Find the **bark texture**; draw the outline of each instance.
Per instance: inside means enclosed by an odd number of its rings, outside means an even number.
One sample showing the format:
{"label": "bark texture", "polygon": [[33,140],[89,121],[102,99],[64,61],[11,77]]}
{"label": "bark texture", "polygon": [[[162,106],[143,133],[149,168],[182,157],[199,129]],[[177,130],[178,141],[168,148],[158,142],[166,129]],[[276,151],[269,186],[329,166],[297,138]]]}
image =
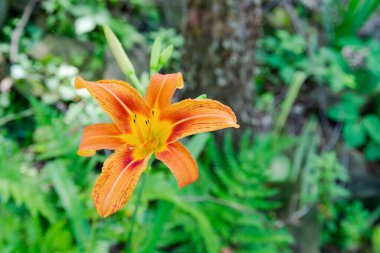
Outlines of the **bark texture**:
{"label": "bark texture", "polygon": [[261,0],[216,0],[212,1],[196,0],[187,0],[186,6],[188,14],[184,24],[184,30],[185,44],[182,56],[182,62],[185,73],[186,91],[188,95],[195,97],[206,92],[210,98],[217,99],[232,107],[236,114],[239,123],[244,129],[253,125],[253,78],[255,67],[255,45],[261,34]]}

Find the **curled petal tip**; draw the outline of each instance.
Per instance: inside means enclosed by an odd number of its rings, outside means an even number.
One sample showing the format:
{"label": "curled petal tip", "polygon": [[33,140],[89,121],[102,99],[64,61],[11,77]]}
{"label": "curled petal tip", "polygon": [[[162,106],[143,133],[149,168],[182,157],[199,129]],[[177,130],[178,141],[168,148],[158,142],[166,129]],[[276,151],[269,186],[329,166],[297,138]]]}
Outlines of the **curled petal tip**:
{"label": "curled petal tip", "polygon": [[240,125],[238,124],[234,124],[233,127],[236,128],[240,128]]}
{"label": "curled petal tip", "polygon": [[94,150],[80,150],[78,151],[77,152],[77,153],[79,156],[88,157],[94,156],[96,153],[96,151]]}
{"label": "curled petal tip", "polygon": [[182,89],[184,86],[183,76],[181,72],[178,72],[178,76],[177,87],[178,89]]}
{"label": "curled petal tip", "polygon": [[96,207],[97,210],[99,215],[104,218],[108,217],[109,216],[115,212],[113,212],[107,211],[100,208],[100,207],[98,208]]}
{"label": "curled petal tip", "polygon": [[115,212],[117,210],[113,211],[111,210],[113,209],[108,208],[98,200],[99,196],[94,191],[94,189],[93,188],[92,196],[95,208],[100,216],[104,218],[109,216]]}
{"label": "curled petal tip", "polygon": [[194,177],[187,182],[178,182],[178,186],[180,190],[181,189],[197,181],[199,177],[199,174],[196,174],[198,175],[194,175],[196,176]]}
{"label": "curled petal tip", "polygon": [[189,151],[179,142],[176,142],[169,144],[165,150],[156,154],[156,158],[162,161],[171,171],[177,180],[178,186],[180,189],[194,182],[198,179],[199,175],[198,171],[198,167],[195,160]]}
{"label": "curled petal tip", "polygon": [[85,83],[84,79],[80,77],[76,77],[74,83],[74,87],[77,89],[81,89],[86,87],[85,84]]}
{"label": "curled petal tip", "polygon": [[100,216],[104,218],[105,218],[116,212],[116,210],[109,209],[109,208],[107,209],[106,207],[102,205],[97,201],[96,202],[96,197],[93,195],[94,204],[95,208]]}

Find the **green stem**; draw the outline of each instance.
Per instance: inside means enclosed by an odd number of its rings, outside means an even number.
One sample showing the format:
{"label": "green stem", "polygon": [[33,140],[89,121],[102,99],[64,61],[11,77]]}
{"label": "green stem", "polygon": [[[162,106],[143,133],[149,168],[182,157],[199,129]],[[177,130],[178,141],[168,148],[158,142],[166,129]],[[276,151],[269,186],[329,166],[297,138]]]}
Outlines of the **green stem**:
{"label": "green stem", "polygon": [[145,184],[145,175],[142,175],[141,184],[140,191],[139,189],[137,202],[136,204],[132,218],[132,222],[130,230],[128,236],[127,242],[125,246],[125,251],[123,252],[131,252],[129,251],[132,239],[135,225],[137,217],[137,213],[140,205],[141,203],[141,198],[142,194]]}
{"label": "green stem", "polygon": [[137,77],[134,67],[125,51],[124,50],[120,42],[116,36],[113,32],[108,26],[104,26],[104,31],[106,39],[115,58],[119,66],[122,71],[126,76],[126,77],[130,79],[133,85],[141,94],[145,94],[145,91],[140,81]]}
{"label": "green stem", "polygon": [[27,109],[18,113],[13,114],[9,114],[0,119],[0,126],[2,126],[12,121],[27,117],[33,115],[33,110],[31,109]]}
{"label": "green stem", "polygon": [[302,86],[307,77],[307,76],[304,72],[298,71],[294,74],[294,75],[289,89],[286,97],[284,101],[281,106],[281,111],[274,128],[274,137],[279,136],[282,130],[289,115],[291,109],[295,101],[296,97],[297,97]]}
{"label": "green stem", "polygon": [[[136,224],[138,210],[141,204],[141,199],[142,195],[145,185],[145,179],[146,175],[142,175],[141,184],[141,186],[139,190],[136,204],[132,218],[132,222],[131,227],[129,231],[128,238],[126,243],[124,252],[131,252],[129,251],[132,240],[134,230],[135,222]],[[148,163],[147,169],[145,173],[144,174],[148,173],[150,171],[151,165],[154,159],[152,158],[151,158]]]}
{"label": "green stem", "polygon": [[95,236],[96,232],[97,225],[99,216],[97,215],[95,215],[92,221],[91,227],[90,230],[90,236],[89,243],[88,243],[86,252],[89,253],[93,251],[92,249],[94,245]]}
{"label": "green stem", "polygon": [[379,219],[380,215],[380,206],[378,206],[371,214],[368,220],[367,225],[369,227],[373,225],[376,221],[377,220]]}

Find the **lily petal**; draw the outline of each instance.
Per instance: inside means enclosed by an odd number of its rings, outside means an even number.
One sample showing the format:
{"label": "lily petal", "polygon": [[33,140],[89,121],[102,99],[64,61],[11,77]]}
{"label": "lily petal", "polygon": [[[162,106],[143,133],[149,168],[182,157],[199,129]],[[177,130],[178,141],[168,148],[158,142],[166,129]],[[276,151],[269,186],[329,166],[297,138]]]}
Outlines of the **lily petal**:
{"label": "lily petal", "polygon": [[139,93],[131,86],[127,83],[121,81],[111,80],[101,80],[97,82],[90,82],[78,77],[75,80],[75,86],[77,89],[86,88],[97,101],[100,105],[107,113],[120,130],[125,133],[129,133],[132,132],[133,126],[132,127],[133,117],[137,114],[141,114],[148,118],[150,112],[144,100]]}
{"label": "lily petal", "polygon": [[122,138],[123,133],[119,130],[115,124],[107,123],[101,123],[87,126],[84,130],[78,152],[77,151],[78,155],[83,156],[92,156],[96,154],[96,150],[105,149],[114,150],[126,143]]}
{"label": "lily petal", "polygon": [[153,109],[156,107],[160,110],[162,110],[170,105],[173,96],[176,89],[180,89],[184,86],[183,82],[183,78],[181,73],[176,73],[174,74],[165,74],[167,75],[155,74],[153,75],[150,81],[146,92],[145,99],[149,107]]}
{"label": "lily petal", "polygon": [[197,180],[198,178],[198,168],[196,162],[193,157],[187,149],[179,142],[175,142],[170,144],[169,144],[165,150],[156,154],[156,158],[160,160],[169,168],[176,178],[179,187],[181,188]]}
{"label": "lily petal", "polygon": [[237,124],[236,117],[231,108],[215,100],[207,99],[187,99],[180,102],[173,104],[163,111],[160,117],[160,120],[165,121],[169,121],[172,125],[170,137],[168,138],[167,143],[173,142],[181,138],[191,135],[204,132],[208,132],[231,127],[239,128],[239,125]]}
{"label": "lily petal", "polygon": [[92,195],[95,206],[101,216],[106,217],[120,209],[127,203],[142,173],[147,166],[150,155],[142,159],[138,159],[134,158],[134,150],[131,150],[127,144],[118,149],[105,161],[102,172],[99,178],[98,178],[92,191]]}

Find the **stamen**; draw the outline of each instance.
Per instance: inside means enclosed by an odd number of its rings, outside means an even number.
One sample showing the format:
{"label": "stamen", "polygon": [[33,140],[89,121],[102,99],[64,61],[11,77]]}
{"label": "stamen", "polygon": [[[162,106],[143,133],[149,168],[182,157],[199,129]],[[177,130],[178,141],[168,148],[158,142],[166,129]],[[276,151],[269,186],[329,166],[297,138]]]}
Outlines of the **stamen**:
{"label": "stamen", "polygon": [[137,114],[134,114],[134,118],[133,121],[136,126],[137,133],[140,141],[143,142],[144,142],[144,139],[140,129],[139,125],[137,121]]}
{"label": "stamen", "polygon": [[138,135],[139,138],[142,143],[144,140],[143,136],[142,135],[141,131],[137,125],[136,127]]}

